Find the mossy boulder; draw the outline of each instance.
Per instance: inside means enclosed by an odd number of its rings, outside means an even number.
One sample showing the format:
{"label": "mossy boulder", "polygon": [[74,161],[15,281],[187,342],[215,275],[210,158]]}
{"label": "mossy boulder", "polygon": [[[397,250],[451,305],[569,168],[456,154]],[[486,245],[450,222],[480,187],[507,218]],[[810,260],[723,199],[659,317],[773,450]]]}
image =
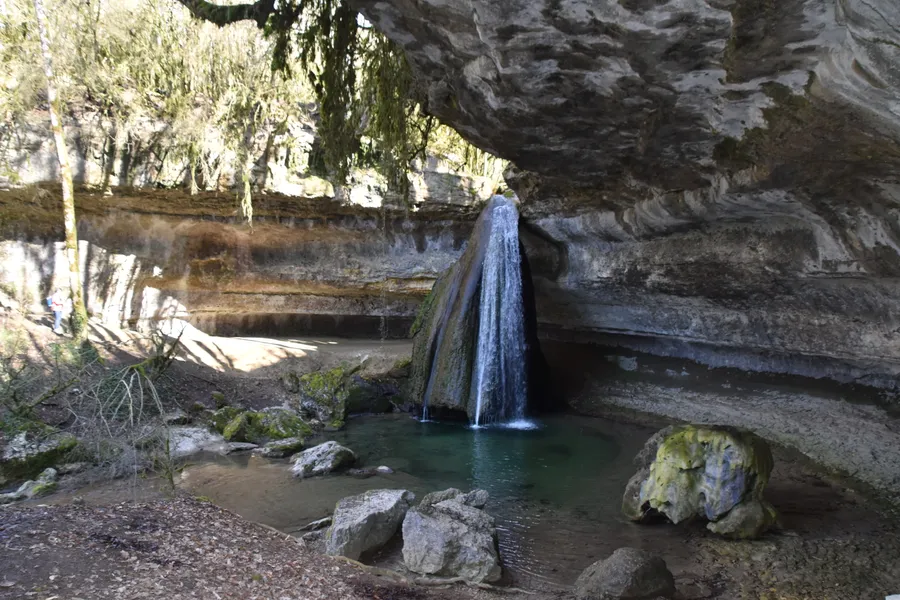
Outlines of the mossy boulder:
{"label": "mossy boulder", "polygon": [[77,440],[74,436],[57,432],[40,435],[27,432],[22,432],[15,436],[4,448],[0,460],[0,477],[12,481],[35,477],[46,469],[60,462],[77,446]]}
{"label": "mossy boulder", "polygon": [[652,437],[636,459],[640,469],[629,482],[623,500],[623,513],[632,520],[641,521],[660,513],[676,524],[697,516],[709,521],[708,528],[727,537],[744,538],[758,537],[776,521],[776,512],[762,496],[773,466],[771,451],[766,442],[751,432],[730,427],[698,425],[668,427]]}
{"label": "mossy boulder", "polygon": [[241,409],[236,407],[226,406],[214,411],[209,419],[210,425],[214,430],[224,435],[225,428],[237,417],[242,413]]}
{"label": "mossy boulder", "polygon": [[299,399],[295,403],[298,411],[306,417],[318,421],[327,429],[338,429],[342,427],[348,414],[390,412],[396,403],[401,401],[401,393],[398,381],[389,374],[381,377],[358,375],[360,366],[354,367],[343,365],[329,370],[324,370],[303,375],[296,378]]}
{"label": "mossy boulder", "polygon": [[343,426],[347,413],[346,402],[349,392],[347,380],[356,369],[352,370],[343,365],[333,369],[314,372],[299,377],[299,393],[301,397],[299,405],[301,413],[311,416],[331,428],[339,428]]}
{"label": "mossy boulder", "polygon": [[290,438],[297,438],[304,439],[312,434],[312,428],[298,415],[286,409],[268,409],[260,412],[245,411],[235,416],[222,430],[223,437],[229,442],[247,442],[257,444],[263,444],[269,441]]}
{"label": "mossy boulder", "polygon": [[281,440],[291,438],[305,438],[310,436],[313,432],[311,427],[296,413],[288,409],[272,408],[255,414],[254,426],[264,439],[273,440]]}
{"label": "mossy boulder", "polygon": [[233,442],[242,442],[247,441],[249,432],[250,420],[247,412],[236,415],[223,429],[222,434],[226,441]]}

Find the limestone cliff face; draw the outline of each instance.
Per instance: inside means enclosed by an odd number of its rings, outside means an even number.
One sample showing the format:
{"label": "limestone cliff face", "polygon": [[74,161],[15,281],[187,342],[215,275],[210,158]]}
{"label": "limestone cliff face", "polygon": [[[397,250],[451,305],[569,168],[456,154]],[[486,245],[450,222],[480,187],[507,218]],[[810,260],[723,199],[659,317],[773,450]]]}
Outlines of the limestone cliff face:
{"label": "limestone cliff face", "polygon": [[[438,275],[459,257],[478,210],[458,205],[429,204],[417,211],[365,208],[323,198],[303,199],[272,195],[257,198],[257,216],[252,229],[240,221],[231,195],[203,194],[191,197],[174,191],[134,191],[110,198],[99,194],[76,194],[87,309],[108,322],[144,326],[163,319],[187,319],[208,333],[286,336],[310,333],[405,337],[418,306]],[[64,285],[66,272],[61,239],[58,197],[32,198],[27,191],[1,193],[0,280],[4,292],[34,311],[43,311],[42,300],[54,285]],[[383,316],[387,319],[387,332],[380,331]]]}
{"label": "limestone cliff face", "polygon": [[889,0],[698,0],[694,1],[594,0],[354,0],[373,24],[403,46],[433,113],[457,127],[468,139],[513,161],[520,170],[509,179],[521,199],[536,279],[538,317],[544,328],[562,335],[600,339],[657,353],[691,357],[713,365],[822,376],[892,387],[900,369],[900,212],[900,4]]}

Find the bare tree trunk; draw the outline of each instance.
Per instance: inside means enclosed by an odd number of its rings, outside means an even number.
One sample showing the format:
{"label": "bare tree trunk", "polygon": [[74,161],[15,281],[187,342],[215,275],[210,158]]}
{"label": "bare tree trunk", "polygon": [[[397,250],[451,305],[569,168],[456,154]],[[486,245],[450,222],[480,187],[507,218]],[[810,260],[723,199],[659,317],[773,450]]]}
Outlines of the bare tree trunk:
{"label": "bare tree trunk", "polygon": [[70,292],[73,306],[72,323],[73,332],[76,338],[82,338],[86,336],[87,315],[83,295],[79,264],[78,247],[75,212],[73,179],[62,126],[57,111],[57,92],[54,78],[47,23],[43,0],[33,0],[36,14],[44,69],[47,81],[47,95],[51,125],[55,141],[60,168],[60,175],[62,187],[66,253],[69,270]]}

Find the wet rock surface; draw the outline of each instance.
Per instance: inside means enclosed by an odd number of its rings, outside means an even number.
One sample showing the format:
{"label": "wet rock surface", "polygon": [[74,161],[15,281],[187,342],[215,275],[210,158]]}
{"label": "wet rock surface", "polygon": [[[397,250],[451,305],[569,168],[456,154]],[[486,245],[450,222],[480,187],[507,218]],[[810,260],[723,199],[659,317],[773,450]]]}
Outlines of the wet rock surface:
{"label": "wet rock surface", "polygon": [[[477,351],[482,278],[492,230],[493,208],[510,201],[496,195],[487,205],[476,223],[464,253],[454,265],[442,274],[423,303],[413,325],[414,343],[407,397],[427,408],[432,416],[451,410],[457,418],[464,413],[472,422],[476,411],[477,397],[473,383]],[[524,369],[528,376],[528,404],[534,404],[538,396],[532,392],[540,376],[539,369],[543,364],[537,337],[537,323],[533,308],[533,295],[530,287],[523,285],[524,327],[526,346]],[[531,281],[527,257],[521,265],[522,279]]]}
{"label": "wet rock surface", "polygon": [[756,538],[778,520],[775,511],[763,496],[773,465],[772,454],[764,441],[750,432],[726,427],[685,425],[666,428],[653,436],[634,460],[640,470],[628,482],[623,500],[623,513],[632,520],[642,521],[659,512],[675,524],[697,517],[709,520],[709,530],[729,537]]}
{"label": "wet rock surface", "polygon": [[577,600],[656,600],[673,597],[675,593],[675,580],[663,559],[648,552],[633,548],[620,548],[606,559],[597,562],[588,567],[575,583],[575,596]]}
{"label": "wet rock surface", "polygon": [[405,567],[416,573],[449,577],[458,577],[475,582],[492,582],[500,579],[501,569],[497,545],[497,535],[494,519],[482,510],[463,501],[478,504],[487,494],[482,490],[478,490],[479,494],[472,496],[459,494],[459,490],[452,489],[426,496],[421,504],[408,512],[403,522],[403,560]]}
{"label": "wet rock surface", "polygon": [[363,494],[342,499],[336,506],[331,525],[325,535],[325,549],[327,554],[344,556],[353,559],[358,559],[364,554],[380,549],[396,534],[415,497],[411,492],[404,490],[369,490]]}

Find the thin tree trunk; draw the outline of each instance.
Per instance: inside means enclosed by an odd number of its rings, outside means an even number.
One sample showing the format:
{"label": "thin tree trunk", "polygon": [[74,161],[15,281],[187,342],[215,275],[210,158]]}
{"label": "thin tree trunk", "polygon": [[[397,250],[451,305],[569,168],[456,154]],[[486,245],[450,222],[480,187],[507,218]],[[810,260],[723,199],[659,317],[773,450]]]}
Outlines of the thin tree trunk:
{"label": "thin tree trunk", "polygon": [[60,168],[60,175],[62,187],[66,253],[69,270],[69,281],[73,310],[71,321],[73,332],[76,338],[86,337],[87,312],[84,303],[79,264],[73,181],[63,129],[57,111],[57,93],[53,71],[46,15],[42,0],[33,0],[36,14],[44,69],[47,81],[47,95],[51,125],[55,141]]}

